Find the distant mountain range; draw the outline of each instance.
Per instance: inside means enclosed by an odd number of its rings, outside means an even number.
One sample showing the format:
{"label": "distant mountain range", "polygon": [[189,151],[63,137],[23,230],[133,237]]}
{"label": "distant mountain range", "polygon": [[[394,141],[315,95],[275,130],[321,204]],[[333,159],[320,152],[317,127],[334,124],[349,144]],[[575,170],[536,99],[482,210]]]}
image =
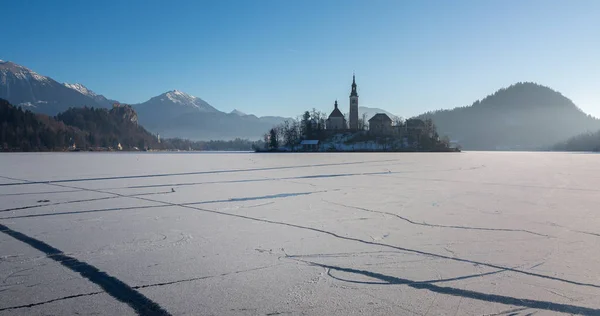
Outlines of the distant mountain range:
{"label": "distant mountain range", "polygon": [[[447,135],[467,149],[489,150],[508,149],[531,150],[549,148],[576,135],[600,130],[600,121],[582,112],[572,101],[550,88],[533,83],[520,83],[502,89],[468,106],[425,113],[416,118],[432,118],[440,135]],[[132,105],[139,117],[139,123],[153,133],[166,137],[188,138],[193,140],[228,139],[240,138],[259,139],[272,127],[284,121],[286,117],[272,116],[259,117],[236,110],[229,113],[222,112],[201,99],[177,90],[172,90],[152,98],[145,102]],[[118,102],[94,92],[80,83],[63,84],[15,63],[0,61],[0,97],[34,112],[55,115],[72,107],[89,107],[108,108]],[[379,108],[359,107],[359,117],[365,115],[367,120],[377,113],[384,113],[393,118],[393,114]]]}
{"label": "distant mountain range", "polygon": [[390,118],[398,117],[398,116],[387,111],[379,108],[373,108],[369,107],[359,106],[358,113],[359,111],[359,118],[363,117],[364,114],[366,122],[376,114],[379,113],[383,113],[387,114]]}
{"label": "distant mountain range", "polygon": [[[201,99],[177,90],[172,90],[152,98],[144,103],[132,104],[139,116],[139,122],[149,130],[164,137],[173,137],[188,138],[194,140],[229,139],[241,138],[258,139],[273,126],[283,122],[286,118],[275,116],[258,117],[235,110],[231,113],[227,113],[220,111]],[[119,102],[96,93],[79,83],[66,83],[62,84],[50,78],[39,74],[23,66],[10,62],[0,61],[0,97],[17,106],[21,106],[34,112],[50,115],[55,115],[72,107],[86,107],[109,108],[114,104]]]}
{"label": "distant mountain range", "polygon": [[506,88],[504,88],[469,106],[426,113],[417,117],[422,119],[431,118],[438,128],[439,134],[448,136],[462,145],[464,149],[489,150],[537,150],[546,149],[557,143],[579,134],[594,131],[600,130],[600,120],[584,113],[572,101],[561,94],[547,87],[533,83],[518,83]]}
{"label": "distant mountain range", "polygon": [[259,117],[252,115],[247,115],[239,111],[231,113],[221,112],[200,98],[192,96],[177,90],[173,90],[152,98],[143,103],[133,105],[138,114],[140,123],[148,129],[165,137],[176,137],[197,140],[246,138],[251,139],[260,139],[269,129],[285,120],[283,117]]}

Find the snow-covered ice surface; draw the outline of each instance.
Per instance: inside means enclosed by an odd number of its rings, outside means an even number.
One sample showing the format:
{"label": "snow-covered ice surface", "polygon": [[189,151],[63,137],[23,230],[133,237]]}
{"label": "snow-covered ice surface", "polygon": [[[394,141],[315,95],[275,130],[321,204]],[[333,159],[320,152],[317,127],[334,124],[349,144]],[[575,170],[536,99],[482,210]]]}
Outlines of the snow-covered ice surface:
{"label": "snow-covered ice surface", "polygon": [[381,153],[296,154],[210,153],[199,154],[135,153],[1,154],[0,160],[0,315],[96,314],[193,315],[535,315],[569,314],[600,315],[600,158],[599,154],[469,152],[453,154]]}

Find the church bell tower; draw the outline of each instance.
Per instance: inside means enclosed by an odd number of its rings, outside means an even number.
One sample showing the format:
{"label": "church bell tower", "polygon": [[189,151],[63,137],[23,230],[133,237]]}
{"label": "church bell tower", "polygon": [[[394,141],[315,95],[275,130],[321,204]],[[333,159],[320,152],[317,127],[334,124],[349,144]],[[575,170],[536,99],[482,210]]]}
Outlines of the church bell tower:
{"label": "church bell tower", "polygon": [[357,86],[355,80],[355,76],[353,73],[353,80],[351,88],[350,99],[349,123],[349,128],[352,130],[358,130],[358,101]]}

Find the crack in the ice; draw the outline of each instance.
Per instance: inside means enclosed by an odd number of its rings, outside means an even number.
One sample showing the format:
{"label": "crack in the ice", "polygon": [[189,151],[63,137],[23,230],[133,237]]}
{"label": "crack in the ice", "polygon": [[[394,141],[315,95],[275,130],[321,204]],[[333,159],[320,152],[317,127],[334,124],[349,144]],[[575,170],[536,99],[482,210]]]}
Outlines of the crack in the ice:
{"label": "crack in the ice", "polygon": [[[506,271],[506,269],[499,270],[483,273],[469,275],[457,277],[442,279],[429,280],[419,281],[411,281],[414,283],[439,283],[457,281],[474,278],[482,277],[484,276],[497,274]],[[331,273],[332,269],[329,269],[327,274],[334,279],[345,282],[358,284],[371,285],[389,285],[389,282],[381,282],[359,281],[346,279],[332,275]],[[303,262],[313,264],[313,262],[301,260],[297,260]]]}
{"label": "crack in the ice", "polygon": [[[67,204],[98,201],[112,199],[121,198],[121,196],[116,196],[112,195],[112,196],[96,198],[87,199],[75,200],[60,202],[51,203],[39,204],[32,205],[19,207],[0,210],[0,212],[7,212],[20,210],[36,208],[49,206],[53,206]],[[123,197],[144,196],[149,195],[168,194],[173,192],[171,191],[162,191],[160,192],[154,192],[142,193],[130,195],[126,195]]]}
{"label": "crack in the ice", "polygon": [[2,176],[4,178],[23,182],[5,183],[0,183],[0,186],[13,186],[20,185],[43,184],[51,184],[77,182],[130,179],[151,178],[161,177],[182,176],[194,175],[211,174],[234,173],[244,172],[265,171],[305,168],[351,165],[372,163],[377,162],[383,162],[396,161],[399,159],[389,159],[387,160],[379,160],[367,161],[349,162],[327,163],[322,164],[304,165],[285,166],[277,167],[253,168],[245,169],[231,169],[207,171],[172,173],[137,175],[118,176],[106,177],[81,178],[69,179],[48,180],[36,181],[31,181]]}
{"label": "crack in the ice", "polygon": [[459,229],[466,230],[492,231],[515,232],[519,232],[531,234],[543,237],[554,238],[553,236],[522,229],[496,228],[476,227],[466,226],[452,225],[448,225],[432,224],[424,222],[417,222],[410,219],[391,212],[379,211],[367,209],[365,208],[347,205],[340,203],[329,201],[322,199],[322,201],[335,205],[351,208],[368,212],[382,214],[396,217],[407,222],[411,224],[430,227],[441,228]]}
{"label": "crack in the ice", "polygon": [[80,189],[76,189],[78,190],[74,190],[54,191],[43,191],[29,192],[9,193],[4,193],[0,194],[0,197],[9,196],[14,196],[29,195],[50,194],[69,193],[85,191],[86,190]]}
{"label": "crack in the ice", "polygon": [[225,273],[214,275],[199,277],[185,279],[158,283],[143,285],[134,286],[131,288],[137,289],[141,289],[145,288],[162,286],[189,282],[207,279],[219,277],[229,276],[230,275],[248,272],[256,271],[265,269],[273,267],[280,264],[275,264],[248,269]]}
{"label": "crack in the ice", "polygon": [[229,202],[239,202],[259,200],[267,199],[271,199],[291,197],[309,195],[317,193],[324,193],[329,191],[323,190],[321,191],[300,192],[292,193],[283,193],[275,194],[260,196],[240,198],[234,198],[218,200],[204,201],[200,202],[182,203],[184,205],[194,205],[209,204]]}
{"label": "crack in the ice", "polygon": [[[169,202],[165,202],[156,200],[151,200],[157,203],[163,203],[160,205],[136,206],[130,207],[121,207],[101,209],[77,211],[56,212],[48,213],[35,214],[0,217],[0,220],[13,219],[32,218],[50,216],[78,214],[101,212],[105,212],[125,210],[141,209],[171,206]],[[286,193],[240,198],[233,198],[227,199],[196,202],[181,203],[177,206],[184,206],[221,203],[238,202],[283,198],[308,195],[319,193],[323,193],[336,190],[324,190],[320,191],[300,192],[290,193]],[[139,195],[125,195],[111,192],[97,191],[100,192],[115,195],[114,198],[124,197],[131,198],[139,198]],[[166,193],[171,193],[170,191]]]}
{"label": "crack in the ice", "polygon": [[572,230],[572,231],[584,234],[600,237],[600,234],[596,233],[589,232],[577,230]]}
{"label": "crack in the ice", "polygon": [[[317,228],[289,223],[276,221],[237,214],[233,214],[215,210],[211,210],[184,204],[175,203],[156,200],[140,197],[129,197],[131,198],[149,202],[160,203],[170,206],[177,206],[206,212],[261,222],[292,227],[326,234],[340,239],[357,242],[365,244],[389,248],[422,255],[460,262],[480,265],[498,269],[505,269],[512,272],[571,284],[576,285],[596,288],[600,288],[600,285],[575,281],[547,275],[516,269],[495,264],[448,256],[420,250],[402,247],[376,242],[369,241],[358,238],[344,236],[325,230]],[[85,189],[90,191],[123,196],[117,193],[103,191],[91,189]],[[52,185],[74,189],[79,188],[70,186],[57,184],[50,184]]]}
{"label": "crack in the ice", "polygon": [[60,250],[44,242],[14,230],[0,223],[0,232],[1,232],[32,247],[48,255],[48,257],[65,267],[102,288],[108,294],[120,301],[128,305],[140,315],[171,315],[159,305],[142,294],[136,291],[120,280],[110,275],[87,263],[65,254]]}
{"label": "crack in the ice", "polygon": [[[282,222],[258,218],[242,215],[200,208],[188,205],[181,205],[174,203],[167,203],[172,206],[179,206],[206,212],[241,218],[256,221],[308,230],[325,234],[344,240],[353,241],[365,244],[395,249],[407,252],[444,259],[460,262],[480,265],[498,269],[504,269],[516,273],[557,281],[576,285],[596,288],[600,288],[600,285],[575,281],[522,270],[516,269],[495,264],[460,258],[458,257],[452,257],[440,254],[397,246],[376,242],[369,241],[357,238],[340,235],[336,233],[317,228]],[[157,202],[159,201],[143,198],[137,198],[144,200]]]}
{"label": "crack in the ice", "polygon": [[35,214],[0,217],[0,220],[15,219],[31,218],[51,216],[69,215],[76,214],[80,214],[102,212],[106,212],[128,210],[147,209],[151,208],[168,207],[162,203],[158,205],[137,206],[127,207],[120,207],[100,209],[91,210],[75,211],[58,212],[48,213]]}
{"label": "crack in the ice", "polygon": [[[395,246],[382,243],[364,240],[357,238],[339,235],[335,233],[321,229],[305,226],[259,218],[213,210],[205,209],[193,206],[194,203],[190,204],[181,204],[162,201],[139,197],[130,197],[130,198],[157,203],[161,203],[165,206],[177,206],[207,212],[256,221],[298,228],[317,232],[330,235],[337,238],[372,245],[390,248],[412,253],[460,262],[482,265],[498,269],[506,269],[512,272],[537,277],[563,282],[571,284],[596,288],[600,288],[600,285],[569,280],[565,279],[536,273],[512,268],[499,265],[454,257],[413,249]],[[89,189],[84,189],[90,191],[117,195],[127,197],[117,193]],[[78,188],[69,186],[56,184],[51,184],[57,186],[71,188]],[[159,206],[151,206],[154,207],[161,207]]]}
{"label": "crack in the ice", "polygon": [[497,316],[510,314],[509,316],[513,315],[517,315],[515,313],[529,309],[530,308],[524,307],[523,308],[519,308],[511,309],[497,313],[489,314],[485,314],[481,316]]}
{"label": "crack in the ice", "polygon": [[450,253],[450,255],[451,253],[453,257],[456,257],[457,256],[455,252],[451,250],[447,247],[443,247],[443,249]]}
{"label": "crack in the ice", "polygon": [[47,304],[59,301],[65,300],[82,297],[95,295],[105,293],[105,291],[96,291],[98,292],[93,292],[81,294],[71,295],[58,298],[36,303],[27,304],[23,305],[15,306],[0,308],[0,311],[14,310],[16,309],[29,308]]}
{"label": "crack in the ice", "polygon": [[[159,201],[151,199],[139,197],[130,197],[130,198],[173,206],[177,206],[206,212],[261,222],[297,228],[326,234],[336,238],[371,245],[395,249],[407,252],[465,263],[476,264],[493,268],[500,269],[520,274],[577,285],[596,288],[600,288],[600,286],[595,284],[580,282],[512,268],[490,263],[480,262],[473,260],[447,256],[420,250],[407,248],[376,242],[372,242],[352,237],[344,236],[325,230],[312,227],[282,222],[242,215],[200,208],[195,206]],[[442,287],[426,283],[412,284],[408,286],[422,289],[426,289],[434,292],[457,296],[464,296],[485,301],[500,303],[519,306],[540,306],[535,308],[546,309],[570,312],[574,311],[585,314],[594,315],[599,314],[600,310],[596,310],[588,308],[533,300],[521,299],[452,288]],[[84,189],[91,191],[119,195],[121,194],[90,189]],[[83,189],[81,188],[55,184],[49,184],[74,189]],[[395,280],[406,281],[401,279],[395,278]]]}
{"label": "crack in the ice", "polygon": [[252,208],[264,206],[276,203],[273,201],[268,202],[254,205],[246,206],[241,207],[243,208]]}
{"label": "crack in the ice", "polygon": [[[288,180],[316,179],[356,176],[364,176],[368,175],[373,176],[379,175],[400,174],[428,172],[432,172],[451,171],[456,169],[446,169],[442,170],[433,170],[411,171],[389,171],[391,170],[372,172],[350,173],[326,174],[299,176],[274,178],[265,177],[256,179],[228,180],[195,182],[183,182],[175,183],[157,184],[126,186],[115,187],[99,188],[99,190],[128,189],[152,188],[159,187],[166,187],[189,186],[215,184],[226,184],[245,183],[271,181],[287,181],[294,183],[299,183],[301,182],[294,182]],[[301,184],[315,185],[310,183],[301,183]]]}
{"label": "crack in the ice", "polygon": [[[247,183],[257,182],[274,181],[300,180],[305,179],[313,179],[330,178],[354,176],[369,175],[382,175],[394,173],[406,173],[404,172],[378,172],[354,173],[330,174],[313,175],[303,176],[286,177],[276,178],[263,178],[253,179],[231,180],[212,181],[196,182],[188,182],[144,185],[128,186],[104,188],[100,188],[100,190],[125,189],[137,189],[146,188],[167,187],[190,186],[214,184],[224,184]],[[301,184],[307,184],[306,182]]]}
{"label": "crack in the ice", "polygon": [[541,262],[529,268],[531,270],[532,270],[546,263],[545,262],[544,260],[543,262]]}
{"label": "crack in the ice", "polygon": [[[139,289],[169,285],[194,281],[226,276],[236,274],[260,270],[270,268],[280,264],[272,264],[274,265],[263,266],[255,268],[243,270],[240,270],[232,272],[200,277],[185,279],[167,282],[157,283],[144,285],[132,286],[131,289]],[[0,307],[0,311],[12,310],[17,309],[28,308],[47,304],[59,301],[82,297],[89,296],[106,293],[106,291],[97,291],[95,292],[85,293],[66,296],[41,302],[34,303],[16,306],[1,308]]]}
{"label": "crack in the ice", "polygon": [[490,303],[498,303],[508,305],[520,306],[528,308],[585,315],[600,315],[600,309],[596,309],[585,307],[558,303],[547,301],[536,300],[499,295],[479,292],[457,288],[449,287],[444,287],[436,285],[430,282],[416,282],[412,280],[386,275],[374,272],[330,265],[312,262],[307,263],[324,268],[361,275],[387,282],[387,284],[404,285],[417,289],[425,289],[437,293],[483,301]]}

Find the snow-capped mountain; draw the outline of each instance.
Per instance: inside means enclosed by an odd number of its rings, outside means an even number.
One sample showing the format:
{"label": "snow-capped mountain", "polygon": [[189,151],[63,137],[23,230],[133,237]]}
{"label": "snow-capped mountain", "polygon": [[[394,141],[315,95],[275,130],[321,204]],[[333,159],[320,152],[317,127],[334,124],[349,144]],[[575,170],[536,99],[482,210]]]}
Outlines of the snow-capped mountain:
{"label": "snow-capped mountain", "polygon": [[111,107],[114,103],[118,103],[118,101],[114,100],[108,99],[104,96],[96,93],[85,86],[79,83],[70,84],[68,83],[64,83],[64,87],[65,86],[76,91],[93,99],[99,104],[104,107]]}
{"label": "snow-capped mountain", "polygon": [[93,97],[97,96],[97,94],[81,84],[77,83],[72,84],[66,83],[64,83],[65,86],[69,88],[73,89],[81,93],[82,94],[92,97]]}
{"label": "snow-capped mountain", "polygon": [[156,122],[168,120],[184,115],[199,113],[215,113],[220,112],[205,101],[178,90],[172,90],[152,98],[145,102],[139,104],[135,104],[134,107],[138,113],[142,121],[152,122]]}
{"label": "snow-capped mountain", "polygon": [[263,133],[284,120],[264,120],[253,115],[247,115],[241,112],[237,113],[226,113],[218,110],[205,101],[178,90],[172,90],[152,98],[146,102],[134,105],[139,118],[139,122],[149,130],[155,133],[159,133],[165,137],[178,137],[199,140],[243,138],[259,139]]}
{"label": "snow-capped mountain", "polygon": [[140,109],[143,107],[164,108],[174,113],[177,112],[186,112],[190,111],[197,112],[219,112],[219,111],[203,100],[199,98],[178,90],[172,90],[155,97],[143,103],[137,105]]}
{"label": "snow-capped mountain", "polygon": [[[258,117],[235,110],[231,113],[221,112],[202,99],[177,90],[172,90],[152,98],[145,102],[132,105],[138,115],[139,123],[154,133],[159,133],[165,137],[178,137],[198,140],[244,138],[259,139],[263,133],[285,119],[278,117]],[[59,83],[51,78],[39,74],[27,68],[11,62],[0,61],[0,98],[8,100],[11,104],[23,106],[34,112],[55,115],[66,110],[70,107],[111,107],[116,102],[92,91],[82,84],[76,83]]]}
{"label": "snow-capped mountain", "polygon": [[70,88],[84,95],[86,95],[89,97],[94,97],[99,95],[95,92],[89,89],[85,86],[80,83],[66,83],[67,82],[64,83],[65,87]]}
{"label": "snow-capped mountain", "polygon": [[68,88],[51,78],[39,74],[23,66],[3,60],[0,64],[0,97],[7,100],[14,105],[27,106],[31,111],[54,115],[71,107],[90,106],[99,107],[100,105],[95,100],[72,89]]}

